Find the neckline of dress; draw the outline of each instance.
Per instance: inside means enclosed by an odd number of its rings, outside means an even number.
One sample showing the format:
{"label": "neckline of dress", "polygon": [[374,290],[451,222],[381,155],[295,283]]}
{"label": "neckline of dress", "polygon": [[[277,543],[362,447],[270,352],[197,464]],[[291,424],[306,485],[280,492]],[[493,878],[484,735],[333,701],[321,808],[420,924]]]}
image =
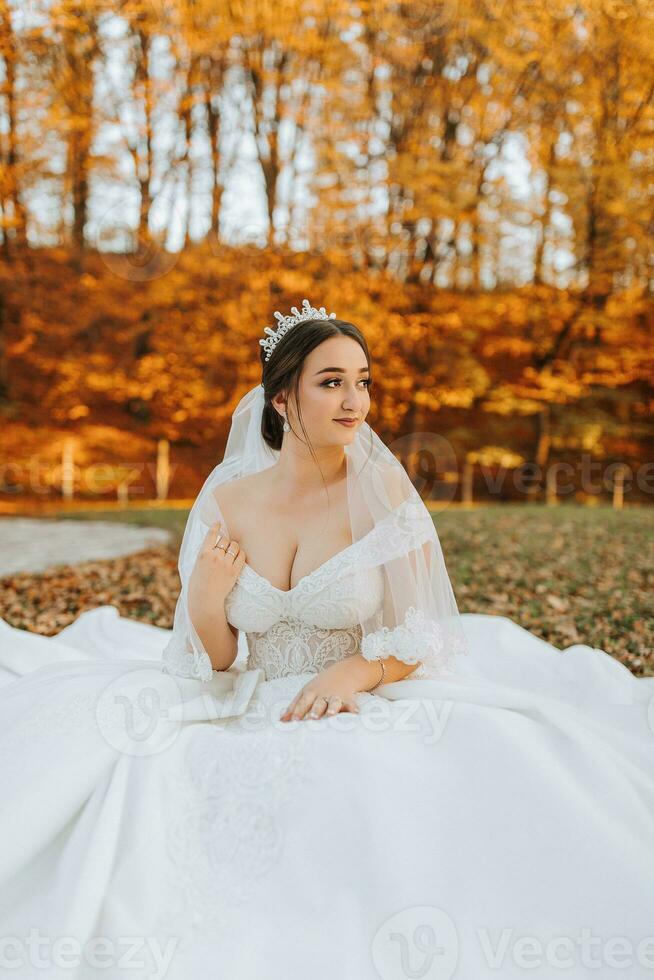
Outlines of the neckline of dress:
{"label": "neckline of dress", "polygon": [[410,498],[405,498],[397,507],[390,511],[388,515],[376,524],[361,538],[352,542],[343,549],[331,556],[310,572],[300,578],[298,582],[288,590],[281,589],[270,582],[267,578],[257,571],[245,560],[240,575],[246,568],[249,573],[264,583],[272,590],[282,596],[288,596],[294,593],[305,583],[336,560],[364,542],[388,520],[397,516],[409,502]]}
{"label": "neckline of dress", "polygon": [[310,572],[301,577],[296,584],[289,589],[285,590],[273,585],[267,578],[259,573],[246,561],[241,570],[246,569],[257,578],[264,582],[272,590],[282,595],[289,595],[293,593],[304,583],[335,560],[354,548],[358,544],[367,537],[370,532],[358,541],[354,541],[343,549],[331,556]]}

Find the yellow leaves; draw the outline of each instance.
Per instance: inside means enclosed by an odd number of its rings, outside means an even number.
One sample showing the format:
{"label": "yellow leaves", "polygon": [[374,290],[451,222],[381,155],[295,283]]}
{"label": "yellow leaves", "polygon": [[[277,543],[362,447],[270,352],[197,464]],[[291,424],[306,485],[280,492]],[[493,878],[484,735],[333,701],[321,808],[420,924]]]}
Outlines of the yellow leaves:
{"label": "yellow leaves", "polygon": [[26,353],[34,345],[36,338],[36,334],[32,332],[27,332],[24,337],[12,343],[8,344],[6,352],[9,357],[15,357],[17,358]]}
{"label": "yellow leaves", "polygon": [[86,417],[90,414],[90,410],[88,406],[81,404],[72,407],[68,412],[68,418],[71,420],[75,420]]}
{"label": "yellow leaves", "polygon": [[97,372],[89,372],[85,377],[85,382],[88,388],[91,390],[99,393],[111,390],[115,385],[115,381],[113,377],[108,374],[101,374]]}
{"label": "yellow leaves", "polygon": [[519,386],[510,386],[499,382],[491,391],[483,404],[484,411],[506,416],[513,415],[529,415],[534,414],[540,410],[542,403],[538,400],[527,397],[526,391],[521,391]]}
{"label": "yellow leaves", "polygon": [[519,337],[498,335],[484,340],[481,348],[483,356],[489,358],[504,354],[507,354],[515,358],[524,357],[532,353],[535,345],[531,339]]}
{"label": "yellow leaves", "polygon": [[138,360],[138,372],[140,377],[144,378],[151,374],[155,375],[162,371],[166,370],[167,364],[167,358],[160,354],[146,354]]}
{"label": "yellow leaves", "polygon": [[581,428],[581,447],[586,450],[590,451],[599,449],[603,432],[603,426],[599,423],[589,423]]}
{"label": "yellow leaves", "polygon": [[466,455],[466,459],[470,462],[479,464],[483,466],[498,466],[508,469],[516,468],[526,461],[521,454],[515,452],[509,447],[493,445],[487,445],[478,450],[469,451]]}

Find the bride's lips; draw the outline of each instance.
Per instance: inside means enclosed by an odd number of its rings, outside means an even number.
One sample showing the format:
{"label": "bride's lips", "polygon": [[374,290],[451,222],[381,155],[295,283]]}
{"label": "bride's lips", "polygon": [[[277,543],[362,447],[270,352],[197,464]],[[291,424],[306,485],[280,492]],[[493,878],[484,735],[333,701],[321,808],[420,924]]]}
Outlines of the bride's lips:
{"label": "bride's lips", "polygon": [[334,421],[347,427],[354,427],[357,423],[357,419],[334,419]]}

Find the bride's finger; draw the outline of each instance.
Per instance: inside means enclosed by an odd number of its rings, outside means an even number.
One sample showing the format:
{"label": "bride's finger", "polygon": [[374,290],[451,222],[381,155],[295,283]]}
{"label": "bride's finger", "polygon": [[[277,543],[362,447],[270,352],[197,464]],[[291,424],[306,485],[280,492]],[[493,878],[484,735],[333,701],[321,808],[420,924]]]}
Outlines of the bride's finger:
{"label": "bride's finger", "polygon": [[284,719],[290,716],[295,708],[300,699],[302,691],[292,699],[292,700],[284,712],[281,716],[283,720]]}
{"label": "bride's finger", "polygon": [[318,696],[315,700],[308,716],[313,719],[321,717],[328,710],[328,703],[323,696]]}
{"label": "bride's finger", "polygon": [[221,538],[225,537],[222,521],[216,521],[214,525],[213,523],[207,532],[207,534],[204,540],[209,542],[212,548],[215,548]]}
{"label": "bride's finger", "polygon": [[304,718],[306,713],[312,705],[316,695],[309,692],[304,692],[299,695],[298,702],[293,710],[292,719]]}
{"label": "bride's finger", "polygon": [[329,715],[333,715],[337,713],[341,710],[344,703],[343,699],[335,695],[329,698],[329,702],[326,708],[326,713]]}

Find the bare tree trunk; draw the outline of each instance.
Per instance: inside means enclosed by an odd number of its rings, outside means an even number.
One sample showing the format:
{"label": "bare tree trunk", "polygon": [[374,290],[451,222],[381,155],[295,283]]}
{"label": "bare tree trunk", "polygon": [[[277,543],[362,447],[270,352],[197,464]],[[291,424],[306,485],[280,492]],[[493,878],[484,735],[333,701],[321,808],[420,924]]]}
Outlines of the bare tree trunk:
{"label": "bare tree trunk", "polygon": [[[274,78],[269,84],[272,91],[264,84],[263,72],[264,50],[250,50],[246,52],[245,78],[250,88],[255,136],[255,143],[263,176],[268,219],[267,246],[272,247],[274,236],[274,213],[278,196],[280,167],[278,138],[281,119],[281,97],[280,92],[288,59],[288,52],[282,51],[276,60]],[[267,97],[271,104],[270,110],[266,111]],[[267,53],[272,55],[273,51],[269,49]]]}
{"label": "bare tree trunk", "polygon": [[544,405],[537,414],[536,419],[536,446],[534,456],[535,463],[544,470],[546,469],[548,464],[551,445],[551,405]]}
{"label": "bare tree trunk", "polygon": [[220,173],[221,159],[220,147],[221,127],[221,114],[214,101],[221,96],[224,82],[224,66],[222,58],[208,56],[205,60],[203,68],[203,74],[206,81],[204,87],[204,98],[210,146],[212,182],[210,235],[215,236],[216,242],[220,236],[219,230],[220,214],[223,191],[222,178]]}
{"label": "bare tree trunk", "polygon": [[65,0],[57,12],[62,19],[63,50],[61,54],[64,64],[64,72],[61,79],[64,100],[68,109],[67,132],[68,141],[67,154],[67,172],[73,211],[72,242],[78,264],[85,245],[84,232],[87,219],[91,146],[94,133],[94,87],[93,64],[99,49],[95,13],[90,5],[79,0]]}
{"label": "bare tree trunk", "polygon": [[550,224],[552,205],[550,198],[550,190],[552,183],[552,170],[555,164],[556,153],[554,141],[550,139],[547,160],[545,182],[545,186],[543,194],[544,204],[544,213],[541,219],[541,231],[537,241],[534,262],[534,284],[539,285],[543,283],[545,242],[546,233]]}
{"label": "bare tree trunk", "polygon": [[[18,60],[15,35],[13,30],[9,8],[6,0],[0,0],[0,29],[3,45],[2,53],[5,71],[5,79],[1,89],[5,99],[6,136],[7,150],[3,168],[4,172],[0,192],[3,221],[3,249],[6,259],[10,259],[12,251],[11,242],[24,249],[26,242],[26,212],[20,197],[20,181],[18,171],[19,162],[18,156],[16,92],[16,67]],[[13,226],[13,232],[9,235],[9,225]]]}
{"label": "bare tree trunk", "polygon": [[9,396],[9,380],[7,354],[7,319],[6,300],[3,292],[0,290],[0,400],[7,400]]}
{"label": "bare tree trunk", "polygon": [[151,38],[148,26],[144,24],[135,28],[135,36],[138,41],[138,51],[135,67],[135,94],[140,97],[143,109],[142,141],[140,147],[137,140],[135,147],[131,147],[136,178],[138,182],[140,195],[138,235],[140,241],[145,242],[150,238],[149,220],[152,203],[152,195],[151,184],[153,168],[153,150],[152,146],[153,130],[152,124],[153,104],[152,82],[150,76],[150,60]]}

